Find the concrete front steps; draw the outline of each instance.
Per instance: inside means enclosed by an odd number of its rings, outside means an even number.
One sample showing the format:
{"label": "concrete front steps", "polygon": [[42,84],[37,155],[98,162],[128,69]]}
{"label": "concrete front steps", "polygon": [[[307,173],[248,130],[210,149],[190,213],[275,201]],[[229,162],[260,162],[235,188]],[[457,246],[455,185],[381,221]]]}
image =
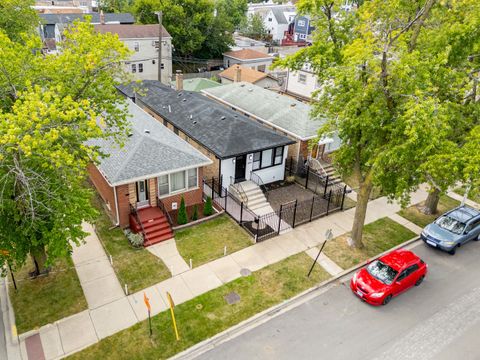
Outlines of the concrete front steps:
{"label": "concrete front steps", "polygon": [[330,164],[322,164],[324,171],[325,169],[326,174],[328,177],[328,183],[332,185],[339,184],[343,183],[341,178],[334,167]]}
{"label": "concrete front steps", "polygon": [[[244,201],[248,208],[257,215],[259,216],[274,212],[273,208],[269,204],[264,194],[258,185],[251,181],[244,181],[243,183],[230,185],[229,191],[238,199],[241,201]],[[240,194],[239,188],[243,189],[244,197]]]}
{"label": "concrete front steps", "polygon": [[[168,220],[164,213],[159,208],[153,207],[137,210],[138,216],[143,226],[145,233],[144,247],[156,244],[174,237],[173,231],[168,222]],[[138,223],[134,215],[130,213],[130,227],[133,232],[138,233],[142,231],[141,227]]]}

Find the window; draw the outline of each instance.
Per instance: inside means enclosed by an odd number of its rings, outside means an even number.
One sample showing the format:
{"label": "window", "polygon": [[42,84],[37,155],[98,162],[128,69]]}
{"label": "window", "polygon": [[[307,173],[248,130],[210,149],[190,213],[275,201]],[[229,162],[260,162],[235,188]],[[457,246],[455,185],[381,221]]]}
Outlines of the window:
{"label": "window", "polygon": [[141,63],[139,64],[138,65],[138,72],[141,73],[143,72],[143,64]]}
{"label": "window", "polygon": [[411,266],[406,269],[407,275],[405,276],[408,276],[413,273],[417,270],[419,269],[419,268],[418,264],[415,264]]}
{"label": "window", "polygon": [[264,168],[271,166],[272,166],[272,159],[273,149],[267,149],[269,150],[265,150],[262,152],[261,167]]}
{"label": "window", "polygon": [[174,192],[183,190],[186,188],[185,183],[185,173],[186,172],[182,171],[181,172],[177,172],[172,174],[170,174],[171,188],[171,192]]}
{"label": "window", "polygon": [[132,64],[131,67],[132,73],[136,73],[136,64]]}
{"label": "window", "polygon": [[398,277],[396,281],[400,281],[404,279],[408,276],[408,269],[407,269],[403,271]]}
{"label": "window", "polygon": [[299,34],[299,38],[304,40],[305,38],[306,40],[306,34]]}
{"label": "window", "polygon": [[197,187],[197,168],[188,170],[188,188],[192,188]]}
{"label": "window", "polygon": [[159,196],[168,195],[169,193],[169,176],[167,175],[163,175],[158,178]]}
{"label": "window", "polygon": [[134,50],[137,52],[139,52],[139,43],[138,42],[134,42]]}
{"label": "window", "polygon": [[156,62],[154,58],[152,61],[152,64],[156,64]]}
{"label": "window", "polygon": [[252,168],[253,170],[257,170],[260,169],[261,153],[262,152],[257,152],[253,154],[253,163]]}
{"label": "window", "polygon": [[274,151],[274,165],[278,165],[282,164],[283,160],[283,147],[276,147]]}
{"label": "window", "polygon": [[268,18],[268,21],[271,22],[274,20],[272,18]]}
{"label": "window", "polygon": [[266,65],[259,65],[257,68],[257,70],[261,72],[265,72],[266,70]]}
{"label": "window", "polygon": [[305,26],[305,20],[299,20],[298,22],[298,26],[303,27]]}
{"label": "window", "polygon": [[165,66],[162,62],[161,67],[162,70],[165,69]]}
{"label": "window", "polygon": [[298,78],[298,82],[303,84],[307,84],[306,83],[307,78],[305,74],[299,74]]}

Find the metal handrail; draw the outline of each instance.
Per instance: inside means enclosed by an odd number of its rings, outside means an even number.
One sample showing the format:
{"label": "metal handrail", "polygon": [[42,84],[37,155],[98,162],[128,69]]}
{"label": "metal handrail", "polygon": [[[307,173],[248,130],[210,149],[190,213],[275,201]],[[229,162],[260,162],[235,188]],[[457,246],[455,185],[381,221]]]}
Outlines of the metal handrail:
{"label": "metal handrail", "polygon": [[129,204],[131,213],[134,215],[137,222],[140,225],[141,231],[144,241],[146,241],[146,235],[145,230],[138,214],[136,207],[131,204]]}
{"label": "metal handrail", "polygon": [[169,213],[166,209],[165,206],[158,196],[157,197],[157,206],[165,215],[169,224],[171,227],[173,226],[173,222]]}
{"label": "metal handrail", "polygon": [[230,176],[230,183],[232,187],[236,190],[241,199],[239,200],[242,202],[246,203],[248,202],[248,198],[240,182],[235,184],[232,176]]}
{"label": "metal handrail", "polygon": [[268,191],[263,181],[260,176],[252,171],[250,174],[250,180],[260,187],[266,198],[268,201]]}

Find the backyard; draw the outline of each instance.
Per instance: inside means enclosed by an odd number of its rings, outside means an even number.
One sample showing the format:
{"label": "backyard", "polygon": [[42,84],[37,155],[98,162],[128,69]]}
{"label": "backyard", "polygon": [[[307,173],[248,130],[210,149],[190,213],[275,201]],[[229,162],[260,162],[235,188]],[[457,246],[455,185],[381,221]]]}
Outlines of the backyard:
{"label": "backyard", "polygon": [[15,313],[17,330],[19,334],[23,333],[87,309],[87,304],[78,278],[71,259],[59,259],[54,263],[48,276],[42,276],[35,279],[29,279],[28,272],[34,268],[33,262],[29,258],[24,266],[13,274],[17,282],[18,291],[15,291],[13,284],[10,283],[9,291],[10,297]]}
{"label": "backyard", "polygon": [[236,223],[228,216],[225,214],[200,224],[180,230],[176,231],[175,236],[177,248],[181,255],[187,263],[192,259],[193,266],[196,267],[208,262],[224,256],[224,248],[227,247],[227,253],[230,254],[253,244],[252,238]]}
{"label": "backyard", "polygon": [[[128,359],[136,358],[147,359],[169,358],[175,354],[232,326],[270,307],[294,296],[329,278],[328,274],[317,265],[309,279],[306,275],[312,262],[311,258],[303,252],[253,273],[249,276],[240,278],[202,295],[192,300],[174,307],[181,341],[176,341],[173,333],[169,311],[165,311],[152,318],[153,336],[149,339],[148,332],[148,323],[145,321],[110,337],[70,357],[72,359],[101,359],[105,358]],[[225,300],[225,296],[234,292],[241,298],[237,303],[231,305]]]}
{"label": "backyard", "polygon": [[328,242],[325,246],[324,251],[326,255],[343,269],[347,269],[355,265],[406,241],[415,237],[415,233],[406,228],[394,221],[388,218],[382,218],[374,222],[364,226],[363,241],[365,247],[361,249],[350,247],[347,241],[349,234],[342,235]]}
{"label": "backyard", "polygon": [[400,211],[399,215],[419,226],[423,228],[436,219],[440,215],[460,205],[460,202],[447,196],[448,195],[442,195],[439,202],[438,207],[438,211],[436,214],[428,215],[424,214],[419,210],[424,204],[423,202],[419,204],[413,205],[407,208]]}

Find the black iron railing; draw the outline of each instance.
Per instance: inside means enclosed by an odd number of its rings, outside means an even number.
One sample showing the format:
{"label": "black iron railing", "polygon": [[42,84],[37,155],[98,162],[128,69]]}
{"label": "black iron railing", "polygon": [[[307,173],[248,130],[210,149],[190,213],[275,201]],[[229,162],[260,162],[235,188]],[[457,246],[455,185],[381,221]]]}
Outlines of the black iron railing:
{"label": "black iron railing", "polygon": [[159,197],[157,197],[157,206],[165,215],[169,224],[171,227],[173,226],[173,222],[169,213],[166,209],[165,206]]}
{"label": "black iron railing", "polygon": [[252,171],[250,174],[250,180],[260,187],[266,198],[268,201],[268,190],[265,185],[263,181],[259,175]]}
{"label": "black iron railing", "polygon": [[131,214],[133,214],[136,220],[140,227],[142,236],[144,240],[145,242],[146,240],[146,235],[145,230],[138,214],[136,207],[131,204],[129,204]]}

